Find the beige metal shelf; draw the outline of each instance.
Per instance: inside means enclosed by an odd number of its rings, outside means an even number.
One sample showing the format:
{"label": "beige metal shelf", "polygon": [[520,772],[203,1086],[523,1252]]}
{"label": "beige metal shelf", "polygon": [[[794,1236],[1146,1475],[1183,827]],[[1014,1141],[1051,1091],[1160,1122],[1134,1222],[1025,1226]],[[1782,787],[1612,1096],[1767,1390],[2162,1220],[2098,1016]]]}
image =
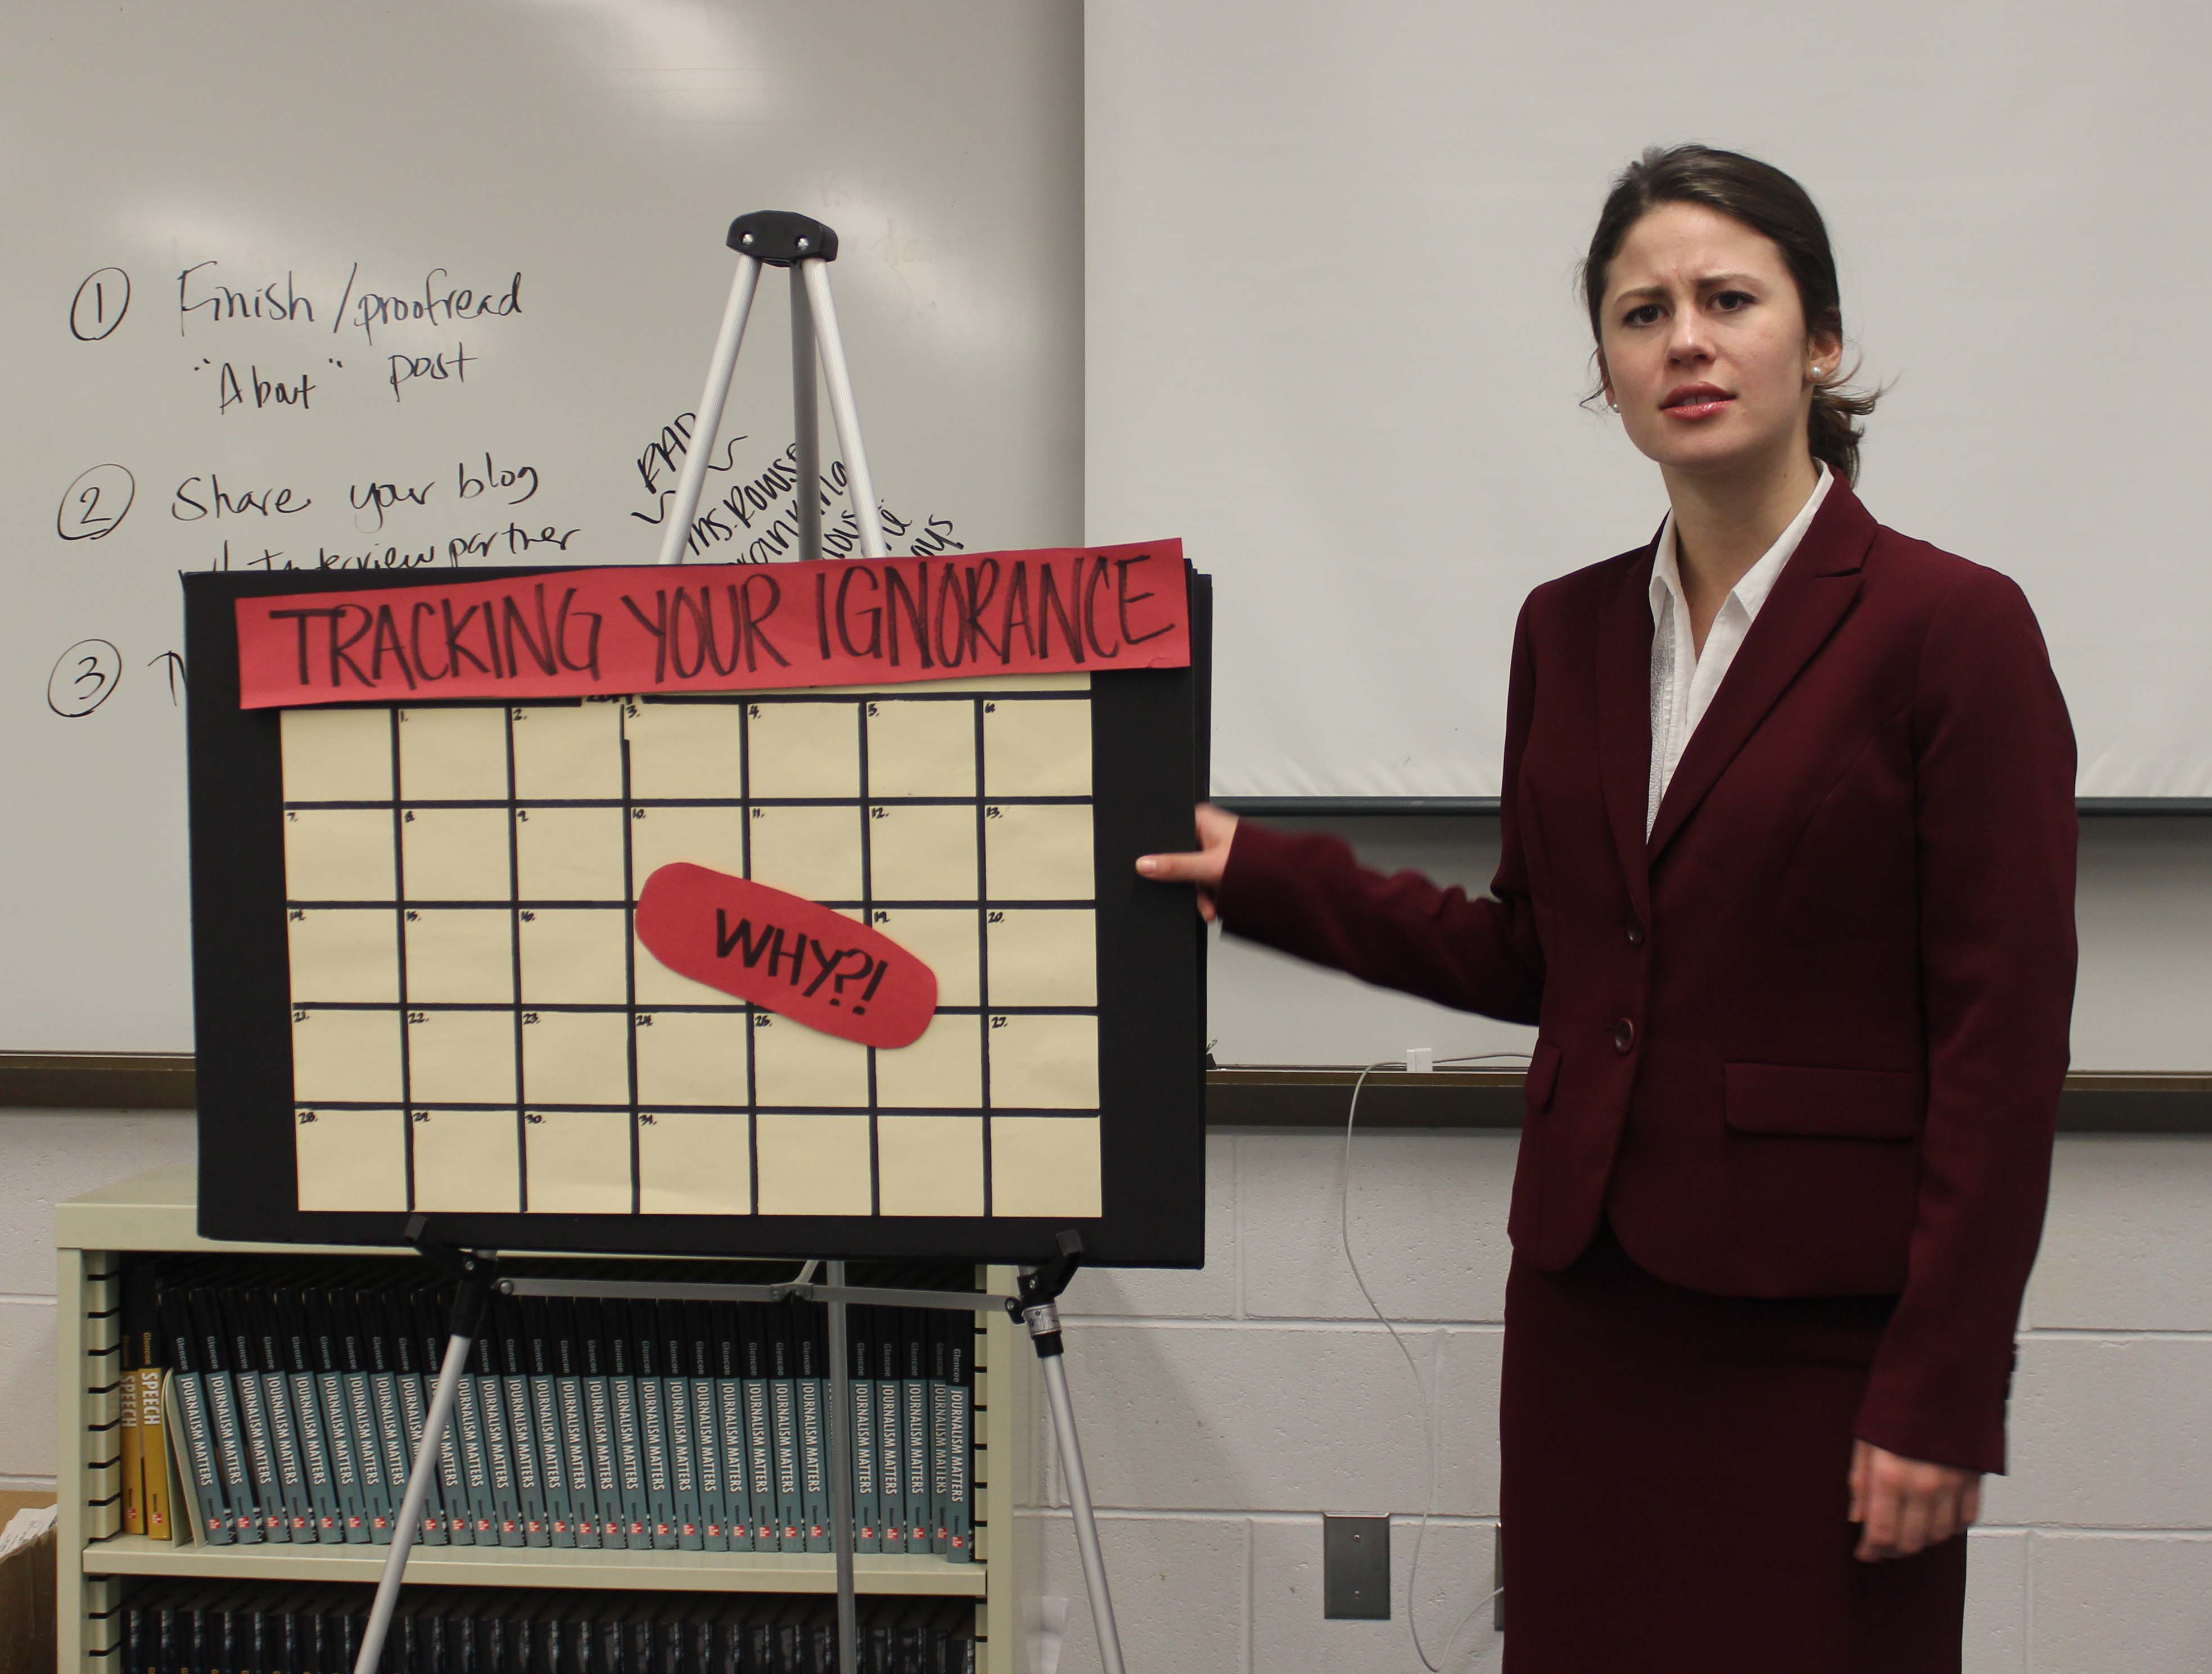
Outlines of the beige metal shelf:
{"label": "beige metal shelf", "polygon": [[[155,1169],[56,1205],[58,1310],[64,1352],[58,1392],[60,1460],[59,1668],[66,1674],[120,1674],[119,1608],[134,1578],[203,1575],[232,1580],[375,1581],[387,1550],[374,1545],[169,1544],[120,1533],[118,1397],[121,1257],[134,1252],[301,1256],[365,1254],[406,1259],[393,1247],[240,1244],[204,1240],[197,1232],[196,1180],[191,1168]],[[1011,1674],[1015,1663],[1014,1486],[1026,1469],[1030,1382],[1022,1334],[1001,1310],[986,1313],[976,1365],[975,1501],[978,1561],[963,1564],[920,1554],[860,1555],[855,1562],[863,1594],[973,1598],[977,1604],[984,1674]],[[685,1552],[418,1546],[407,1568],[408,1584],[824,1594],[836,1591],[833,1560],[828,1554]],[[990,1269],[988,1288],[1002,1294],[1014,1288],[1012,1269]]]}
{"label": "beige metal shelf", "polygon": [[[834,1562],[828,1554],[726,1553],[423,1546],[410,1556],[407,1584],[811,1593],[835,1592]],[[235,1580],[376,1582],[388,1552],[381,1546],[272,1544],[242,1547],[174,1544],[137,1536],[118,1536],[87,1545],[81,1555],[83,1573],[106,1575],[218,1575]],[[854,1559],[859,1586],[867,1593],[984,1597],[988,1565],[956,1562],[927,1555],[863,1554]]]}

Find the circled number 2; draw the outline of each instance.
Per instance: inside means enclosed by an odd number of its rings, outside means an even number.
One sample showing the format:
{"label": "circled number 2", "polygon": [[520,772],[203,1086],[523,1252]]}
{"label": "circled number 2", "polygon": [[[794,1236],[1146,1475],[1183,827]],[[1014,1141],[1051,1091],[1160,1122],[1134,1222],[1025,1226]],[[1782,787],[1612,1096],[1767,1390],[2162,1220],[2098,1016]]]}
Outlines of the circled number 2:
{"label": "circled number 2", "polygon": [[66,488],[57,517],[57,530],[63,540],[97,540],[112,532],[122,522],[135,499],[135,477],[121,464],[104,463],[81,473]]}
{"label": "circled number 2", "polygon": [[121,676],[120,653],[113,644],[103,640],[86,640],[69,647],[57,662],[50,676],[47,697],[51,709],[66,718],[81,718],[93,712],[112,694]]}

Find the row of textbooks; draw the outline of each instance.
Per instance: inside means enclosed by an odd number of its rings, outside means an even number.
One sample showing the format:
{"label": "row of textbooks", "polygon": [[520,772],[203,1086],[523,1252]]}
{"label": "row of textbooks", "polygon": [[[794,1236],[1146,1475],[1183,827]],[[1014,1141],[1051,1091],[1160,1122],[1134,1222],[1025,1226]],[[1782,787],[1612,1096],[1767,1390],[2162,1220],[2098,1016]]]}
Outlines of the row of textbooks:
{"label": "row of textbooks", "polygon": [[[710,1595],[434,1587],[410,1588],[402,1594],[378,1665],[380,1674],[836,1674],[833,1601],[763,1595]],[[224,1586],[199,1580],[146,1584],[123,1605],[123,1674],[351,1674],[374,1593],[368,1586]],[[973,1600],[860,1600],[856,1659],[860,1674],[974,1674],[978,1664]]]}
{"label": "row of textbooks", "polygon": [[[737,1303],[626,1297],[494,1299],[473,1347],[416,1538],[426,1544],[830,1552],[827,1309],[816,1302]],[[131,1268],[125,1289],[126,1411],[137,1411],[138,1527],[125,1480],[125,1530],[155,1535],[154,1485],[173,1450],[188,1505],[160,1510],[207,1543],[389,1543],[448,1338],[452,1289],[416,1264],[155,1259]],[[856,1550],[973,1560],[974,1313],[960,1309],[852,1307],[848,1314]],[[963,1289],[973,1270],[898,1271],[872,1282],[909,1289]]]}

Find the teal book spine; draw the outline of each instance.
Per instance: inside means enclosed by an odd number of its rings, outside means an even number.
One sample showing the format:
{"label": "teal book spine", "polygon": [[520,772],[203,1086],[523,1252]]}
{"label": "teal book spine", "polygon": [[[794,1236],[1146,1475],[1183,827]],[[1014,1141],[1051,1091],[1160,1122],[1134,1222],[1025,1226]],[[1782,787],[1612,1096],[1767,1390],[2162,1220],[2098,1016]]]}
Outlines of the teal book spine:
{"label": "teal book spine", "polygon": [[574,1313],[565,1298],[554,1298],[545,1303],[548,1339],[554,1367],[553,1392],[575,1542],[580,1548],[597,1550],[604,1544],[602,1520],[592,1458],[592,1440],[587,1423],[581,1368]]}
{"label": "teal book spine", "polygon": [[852,1392],[849,1420],[853,1464],[856,1552],[882,1551],[881,1499],[877,1436],[877,1389],[872,1370],[872,1327],[867,1319],[872,1309],[857,1306],[848,1312],[848,1350]]}
{"label": "teal book spine", "polygon": [[949,1343],[947,1389],[949,1475],[947,1493],[948,1556],[954,1562],[972,1562],[975,1559],[973,1495],[974,1435],[974,1348],[977,1333],[971,1320],[963,1316],[954,1316]]}
{"label": "teal book spine", "polygon": [[576,1350],[586,1428],[592,1494],[599,1519],[599,1544],[611,1550],[626,1547],[626,1510],[616,1444],[617,1420],[606,1365],[602,1319],[595,1301],[586,1300],[573,1304]]}
{"label": "teal book spine", "polygon": [[157,1293],[156,1308],[171,1356],[171,1380],[181,1422],[183,1452],[190,1471],[198,1515],[195,1532],[198,1538],[208,1544],[231,1544],[236,1540],[217,1461],[198,1349],[183,1295],[164,1284]]}

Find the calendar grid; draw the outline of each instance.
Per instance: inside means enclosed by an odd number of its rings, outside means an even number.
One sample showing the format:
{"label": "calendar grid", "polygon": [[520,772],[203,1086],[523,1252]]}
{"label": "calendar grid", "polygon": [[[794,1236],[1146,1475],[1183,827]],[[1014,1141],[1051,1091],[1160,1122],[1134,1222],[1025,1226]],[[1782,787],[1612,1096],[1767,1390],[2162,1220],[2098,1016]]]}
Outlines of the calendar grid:
{"label": "calendar grid", "polygon": [[[819,692],[521,706],[287,712],[283,719],[287,876],[301,1207],[385,1194],[380,1208],[520,1213],[1096,1216],[1100,1211],[1096,913],[1087,689]],[[896,1050],[848,1042],[677,975],[641,951],[636,904],[647,877],[676,858],[756,879],[874,927],[939,972],[939,1004],[921,1040]],[[372,724],[382,733],[380,770],[359,757],[356,733]],[[483,1051],[486,1026],[501,1030],[509,1083]],[[498,920],[505,928],[496,973],[482,952]],[[394,927],[388,949],[362,927],[373,917]],[[381,841],[368,841],[363,816],[385,821]],[[511,1140],[484,1126],[506,1113]]]}

